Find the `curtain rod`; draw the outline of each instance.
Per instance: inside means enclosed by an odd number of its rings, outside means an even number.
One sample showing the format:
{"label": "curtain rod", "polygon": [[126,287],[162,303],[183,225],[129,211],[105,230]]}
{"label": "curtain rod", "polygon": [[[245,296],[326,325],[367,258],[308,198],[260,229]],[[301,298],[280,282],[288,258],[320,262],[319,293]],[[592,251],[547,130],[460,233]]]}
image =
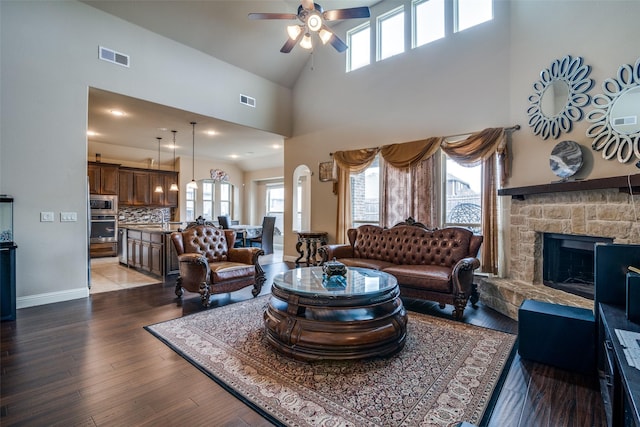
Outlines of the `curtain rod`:
{"label": "curtain rod", "polygon": [[[502,128],[507,132],[512,132],[518,130],[522,127],[518,124],[513,126]],[[477,132],[470,132],[466,133],[463,133],[451,135],[448,135],[441,138],[445,139],[459,136],[469,135],[472,134]],[[380,147],[371,147],[373,148],[368,148],[371,149],[377,149]],[[328,155],[333,156],[334,153],[330,152]]]}

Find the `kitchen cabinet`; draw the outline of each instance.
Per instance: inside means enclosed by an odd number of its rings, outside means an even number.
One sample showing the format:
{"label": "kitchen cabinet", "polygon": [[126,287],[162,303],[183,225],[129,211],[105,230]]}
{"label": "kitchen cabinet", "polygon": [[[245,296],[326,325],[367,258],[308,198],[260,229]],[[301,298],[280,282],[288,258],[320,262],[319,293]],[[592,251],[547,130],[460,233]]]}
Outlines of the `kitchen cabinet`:
{"label": "kitchen cabinet", "polygon": [[90,258],[108,257],[112,257],[117,255],[117,242],[101,242],[99,243],[90,243]]}
{"label": "kitchen cabinet", "polygon": [[[170,249],[165,246],[165,236],[170,235],[165,231],[160,229],[156,230],[142,228],[139,231],[134,228],[127,229],[127,262],[130,267],[134,267],[143,271],[159,277],[163,277],[169,274],[165,270],[166,249]],[[177,256],[175,262],[177,265]]]}
{"label": "kitchen cabinet", "polygon": [[91,194],[117,195],[119,190],[119,165],[115,164],[108,164],[96,162],[89,162],[88,165],[89,190]]}
{"label": "kitchen cabinet", "polygon": [[[168,171],[157,171],[145,169],[127,168],[120,168],[119,175],[119,206],[126,206],[172,207],[178,207],[178,197],[177,192],[168,192],[168,186],[175,180],[177,180],[177,173]],[[155,193],[154,191],[157,184],[163,186],[164,193]]]}

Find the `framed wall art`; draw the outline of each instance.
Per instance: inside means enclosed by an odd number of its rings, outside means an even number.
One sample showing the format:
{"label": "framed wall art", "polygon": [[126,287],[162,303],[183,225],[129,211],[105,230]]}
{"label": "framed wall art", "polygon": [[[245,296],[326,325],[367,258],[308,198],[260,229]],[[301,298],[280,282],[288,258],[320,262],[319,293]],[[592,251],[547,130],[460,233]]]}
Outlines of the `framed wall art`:
{"label": "framed wall art", "polygon": [[321,182],[334,181],[333,176],[333,164],[332,160],[327,162],[320,162],[319,165],[319,179]]}

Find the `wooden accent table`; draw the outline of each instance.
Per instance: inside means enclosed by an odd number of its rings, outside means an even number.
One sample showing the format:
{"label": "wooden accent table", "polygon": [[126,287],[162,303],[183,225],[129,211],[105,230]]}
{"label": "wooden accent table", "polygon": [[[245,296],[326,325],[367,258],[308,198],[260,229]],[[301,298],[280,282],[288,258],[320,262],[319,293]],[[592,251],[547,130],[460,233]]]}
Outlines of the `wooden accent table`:
{"label": "wooden accent table", "polygon": [[270,301],[264,315],[266,338],[270,345],[287,356],[303,360],[332,359],[336,360],[357,359],[395,354],[404,347],[406,335],[407,314],[400,297],[397,281],[392,275],[371,269],[349,267],[344,279],[345,287],[335,286],[324,280],[321,267],[300,268],[277,274],[274,279]]}
{"label": "wooden accent table", "polygon": [[[328,232],[306,231],[298,231],[298,241],[296,245],[296,250],[300,256],[295,261],[295,266],[298,267],[302,259],[306,256],[306,263],[308,267],[317,265],[318,263],[316,257],[318,247],[328,243]],[[302,249],[303,245],[306,245],[305,250]]]}

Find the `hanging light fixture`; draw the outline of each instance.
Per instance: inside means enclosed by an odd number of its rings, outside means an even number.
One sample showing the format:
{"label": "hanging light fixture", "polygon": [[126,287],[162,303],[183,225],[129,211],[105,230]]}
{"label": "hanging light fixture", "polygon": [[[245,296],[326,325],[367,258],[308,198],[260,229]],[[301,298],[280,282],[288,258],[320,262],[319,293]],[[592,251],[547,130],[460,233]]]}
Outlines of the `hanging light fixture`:
{"label": "hanging light fixture", "polygon": [[198,188],[197,182],[195,180],[195,126],[196,122],[189,122],[192,126],[192,181],[187,184],[187,189],[194,189],[194,190]]}
{"label": "hanging light fixture", "polygon": [[[160,170],[160,153],[161,137],[157,137],[156,139],[158,140],[158,170]],[[155,188],[154,192],[157,193],[163,193],[163,190],[162,185],[158,184]]]}
{"label": "hanging light fixture", "polygon": [[[175,172],[176,152],[176,135],[177,131],[176,130],[172,130],[173,136],[173,172]],[[173,182],[170,187],[168,191],[179,191],[179,188],[176,182]],[[175,179],[175,175],[174,173],[174,177]]]}

